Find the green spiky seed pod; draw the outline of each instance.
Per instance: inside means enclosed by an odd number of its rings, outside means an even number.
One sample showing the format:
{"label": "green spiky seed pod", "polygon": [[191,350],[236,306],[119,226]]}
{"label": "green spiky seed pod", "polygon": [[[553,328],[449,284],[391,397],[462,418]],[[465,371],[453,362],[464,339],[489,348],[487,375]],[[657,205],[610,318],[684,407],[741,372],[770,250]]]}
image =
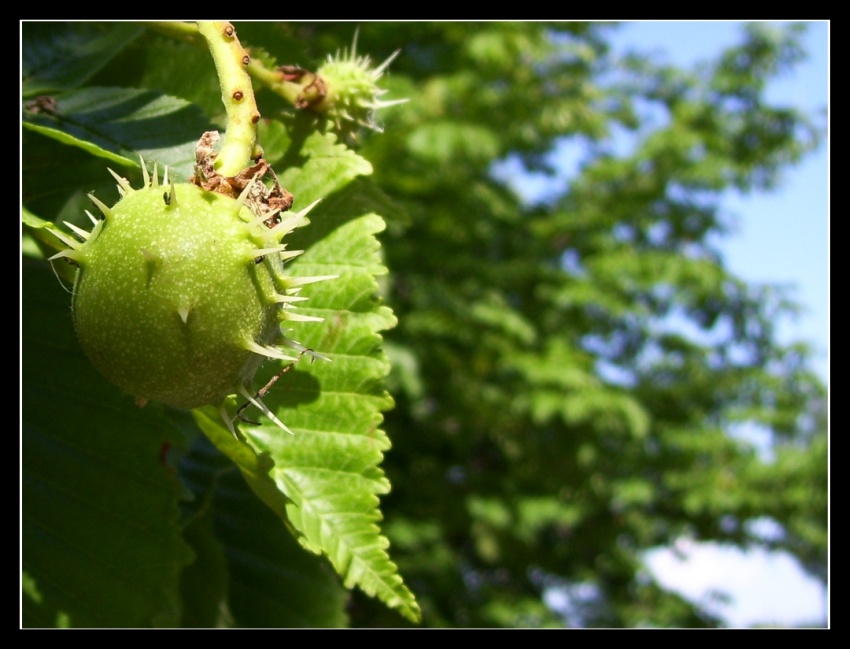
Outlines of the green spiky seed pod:
{"label": "green spiky seed pod", "polygon": [[378,86],[378,82],[386,69],[399,52],[395,52],[376,68],[372,66],[370,57],[356,55],[356,36],[351,51],[338,52],[335,57],[328,56],[328,60],[316,71],[324,93],[320,100],[311,104],[311,109],[325,116],[334,122],[340,132],[350,135],[361,126],[377,131],[381,130],[374,118],[375,111],[381,108],[407,102],[407,99],[384,101],[379,98],[388,91]]}
{"label": "green spiky seed pod", "polygon": [[245,203],[254,183],[250,182],[237,199],[190,184],[158,184],[155,172],[142,189],[134,190],[125,179],[116,177],[123,197],[111,208],[91,196],[103,215],[91,232],[73,228],[83,243],[61,236],[70,248],[53,257],[66,257],[79,267],[74,287],[73,317],[80,344],[95,366],[110,380],[143,402],[154,400],[185,409],[208,405],[221,406],[228,395],[239,393],[263,410],[276,423],[287,430],[253,394],[252,378],[264,359],[296,360],[298,355],[278,344],[303,351],[303,347],[281,335],[281,323],[290,320],[320,320],[293,312],[300,285],[324,278],[287,278],[283,262],[301,253],[286,250],[283,235],[306,222],[303,212],[290,215],[266,214],[258,217]]}

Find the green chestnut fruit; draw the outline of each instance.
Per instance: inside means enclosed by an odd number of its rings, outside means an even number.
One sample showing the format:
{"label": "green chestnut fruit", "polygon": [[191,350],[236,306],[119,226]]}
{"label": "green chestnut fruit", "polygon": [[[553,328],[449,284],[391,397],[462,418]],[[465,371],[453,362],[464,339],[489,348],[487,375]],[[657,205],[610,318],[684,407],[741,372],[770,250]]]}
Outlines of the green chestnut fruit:
{"label": "green chestnut fruit", "polygon": [[253,392],[252,379],[264,359],[297,360],[290,350],[311,351],[282,335],[281,324],[288,320],[322,320],[292,312],[301,286],[325,277],[293,278],[284,274],[284,262],[303,251],[287,251],[281,239],[294,228],[304,224],[306,210],[283,218],[279,213],[256,215],[245,203],[253,182],[236,199],[189,183],[169,184],[166,177],[160,186],[155,171],[152,180],[145,171],[145,186],[137,191],[115,173],[122,197],[112,208],[90,195],[104,216],[101,221],[88,214],[95,226],[90,233],[68,224],[83,241],[57,234],[70,247],[52,258],[65,257],[78,266],[72,304],[75,329],[82,348],[100,372],[143,404],[151,399],[183,409],[217,405],[231,430],[234,425],[223,409],[225,397],[239,392],[284,430],[288,430]]}

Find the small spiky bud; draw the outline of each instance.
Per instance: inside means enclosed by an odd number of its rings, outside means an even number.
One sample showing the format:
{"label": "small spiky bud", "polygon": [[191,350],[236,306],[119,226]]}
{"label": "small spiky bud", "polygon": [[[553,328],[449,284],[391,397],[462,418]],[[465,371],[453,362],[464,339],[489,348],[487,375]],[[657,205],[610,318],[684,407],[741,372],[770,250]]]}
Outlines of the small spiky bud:
{"label": "small spiky bud", "polygon": [[358,56],[356,51],[357,43],[356,32],[350,51],[337,52],[335,56],[328,56],[328,60],[315,73],[324,85],[324,95],[321,100],[311,106],[313,110],[322,114],[334,122],[338,130],[345,135],[353,136],[355,130],[361,126],[380,132],[382,128],[375,122],[375,110],[407,102],[408,98],[386,101],[380,99],[388,90],[378,87],[378,81],[399,52],[399,49],[391,55],[380,65],[373,67],[369,55]]}

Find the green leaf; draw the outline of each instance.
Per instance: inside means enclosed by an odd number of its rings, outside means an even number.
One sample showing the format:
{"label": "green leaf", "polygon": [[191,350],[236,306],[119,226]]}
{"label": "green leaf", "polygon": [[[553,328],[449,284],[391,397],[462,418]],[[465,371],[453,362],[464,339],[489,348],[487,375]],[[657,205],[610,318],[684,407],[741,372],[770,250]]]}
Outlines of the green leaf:
{"label": "green leaf", "polygon": [[319,199],[323,199],[345,186],[358,176],[372,174],[372,167],[370,163],[343,145],[337,143],[334,134],[313,132],[302,139],[293,138],[291,146],[278,165],[286,170],[280,177],[280,182],[293,193],[296,199],[295,208],[300,209]]}
{"label": "green leaf", "polygon": [[80,86],[108,63],[116,55],[140,35],[143,30],[141,26],[131,23],[40,22],[29,22],[22,25],[22,96],[27,97],[42,93],[71,89]]}
{"label": "green leaf", "polygon": [[218,450],[234,462],[253,491],[269,507],[287,522],[285,514],[286,506],[289,502],[285,495],[281,493],[275,484],[268,476],[268,472],[271,467],[271,461],[268,456],[258,455],[254,448],[234,438],[232,433],[224,426],[219,415],[212,407],[194,409],[193,414],[199,427]]}
{"label": "green leaf", "polygon": [[63,144],[77,147],[92,155],[105,159],[113,163],[128,167],[138,166],[138,162],[134,162],[130,159],[122,155],[118,155],[98,145],[59,129],[46,126],[25,121],[21,124],[24,128],[53,139]]}
{"label": "green leaf", "polygon": [[45,262],[23,259],[23,328],[22,563],[28,586],[23,601],[23,625],[29,627],[71,626],[80,627],[111,627],[170,626],[177,620],[178,578],[181,567],[190,560],[191,553],[180,537],[177,501],[181,485],[163,460],[166,447],[181,438],[172,425],[154,407],[141,410],[97,373],[84,356],[75,339],[66,295]]}
{"label": "green leaf", "polygon": [[34,229],[40,229],[49,228],[52,224],[52,222],[42,219],[25,208],[27,207],[22,207],[21,212],[22,218],[22,222],[27,226]]}
{"label": "green leaf", "polygon": [[[260,502],[235,467],[204,438],[200,436],[181,463],[181,472],[198,497],[201,507],[193,516],[188,532],[199,549],[199,557],[205,560],[203,566],[193,567],[184,573],[184,596],[187,606],[193,606],[198,613],[195,619],[184,619],[185,626],[213,626],[234,625],[250,627],[335,627],[347,625],[344,610],[346,593],[325,561],[303,551],[275,514]],[[211,589],[210,579],[219,587]]]}
{"label": "green leaf", "polygon": [[298,326],[292,336],[331,358],[333,362],[302,363],[284,378],[285,386],[266,395],[266,401],[296,434],[288,437],[272,426],[245,427],[254,445],[275,460],[270,475],[292,502],[286,506],[287,517],[303,536],[302,544],[310,550],[322,549],[348,586],[358,585],[365,593],[377,597],[412,621],[419,621],[420,611],[411,592],[407,589],[387,553],[388,542],[380,533],[377,523],[381,518],[378,496],[387,493],[390,485],[379,466],[390,441],[379,427],[382,420],[380,412],[393,406],[383,384],[390,365],[380,348],[379,330],[391,327],[396,322],[388,308],[379,305],[374,275],[383,271],[374,234],[383,229],[383,220],[371,213],[349,220],[344,195],[328,199],[313,221],[332,220],[340,225],[304,254],[291,269],[293,275],[338,274],[340,278],[311,286],[309,306],[298,311],[326,317],[324,326]]}
{"label": "green leaf", "polygon": [[207,47],[193,47],[184,43],[174,42],[164,38],[157,38],[147,47],[146,54],[147,63],[138,87],[155,88],[169,95],[182,98],[200,107],[206,114],[215,117],[225,112],[221,99],[221,89],[213,70],[213,61]]}
{"label": "green leaf", "polygon": [[189,522],[184,529],[184,537],[195,554],[195,561],[185,569],[181,577],[180,590],[183,604],[181,613],[180,626],[184,628],[217,628],[234,626],[227,600],[228,571],[224,549],[215,534],[213,526],[213,517],[211,511],[204,511]]}
{"label": "green leaf", "polygon": [[55,106],[48,110],[32,108],[30,104],[25,105],[23,126],[64,143],[79,147],[94,155],[125,165],[137,165],[140,154],[149,162],[157,162],[161,167],[167,165],[177,179],[188,179],[193,172],[195,160],[195,146],[200,135],[213,127],[198,107],[182,99],[149,90],[93,87],[65,92],[55,97]]}

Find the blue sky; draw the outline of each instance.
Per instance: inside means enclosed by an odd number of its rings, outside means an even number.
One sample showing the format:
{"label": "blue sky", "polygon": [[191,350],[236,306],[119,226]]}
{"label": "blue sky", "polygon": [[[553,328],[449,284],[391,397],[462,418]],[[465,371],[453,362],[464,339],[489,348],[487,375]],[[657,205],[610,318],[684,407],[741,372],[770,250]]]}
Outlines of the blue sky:
{"label": "blue sky", "polygon": [[[800,317],[777,324],[780,342],[806,341],[816,349],[813,367],[828,384],[829,304],[829,229],[828,142],[787,173],[780,187],[772,193],[742,196],[731,193],[722,201],[725,209],[736,215],[736,230],[720,244],[729,269],[747,282],[793,286],[792,298],[804,308]],[[659,580],[691,599],[708,604],[732,626],[747,626],[757,623],[792,625],[815,621],[826,617],[826,596],[818,583],[806,577],[789,556],[758,552],[745,553],[720,546],[691,544],[683,540],[678,550],[688,559],[682,560],[665,550],[648,555],[648,565]],[[641,50],[653,50],[679,66],[688,66],[716,55],[722,49],[737,42],[741,29],[741,22],[671,22],[649,21],[624,24],[613,36],[614,48],[634,47]],[[767,99],[812,113],[828,104],[828,22],[811,22],[802,43],[810,56],[792,72],[767,87]],[[713,600],[711,591],[724,589],[733,599],[727,605]]]}

